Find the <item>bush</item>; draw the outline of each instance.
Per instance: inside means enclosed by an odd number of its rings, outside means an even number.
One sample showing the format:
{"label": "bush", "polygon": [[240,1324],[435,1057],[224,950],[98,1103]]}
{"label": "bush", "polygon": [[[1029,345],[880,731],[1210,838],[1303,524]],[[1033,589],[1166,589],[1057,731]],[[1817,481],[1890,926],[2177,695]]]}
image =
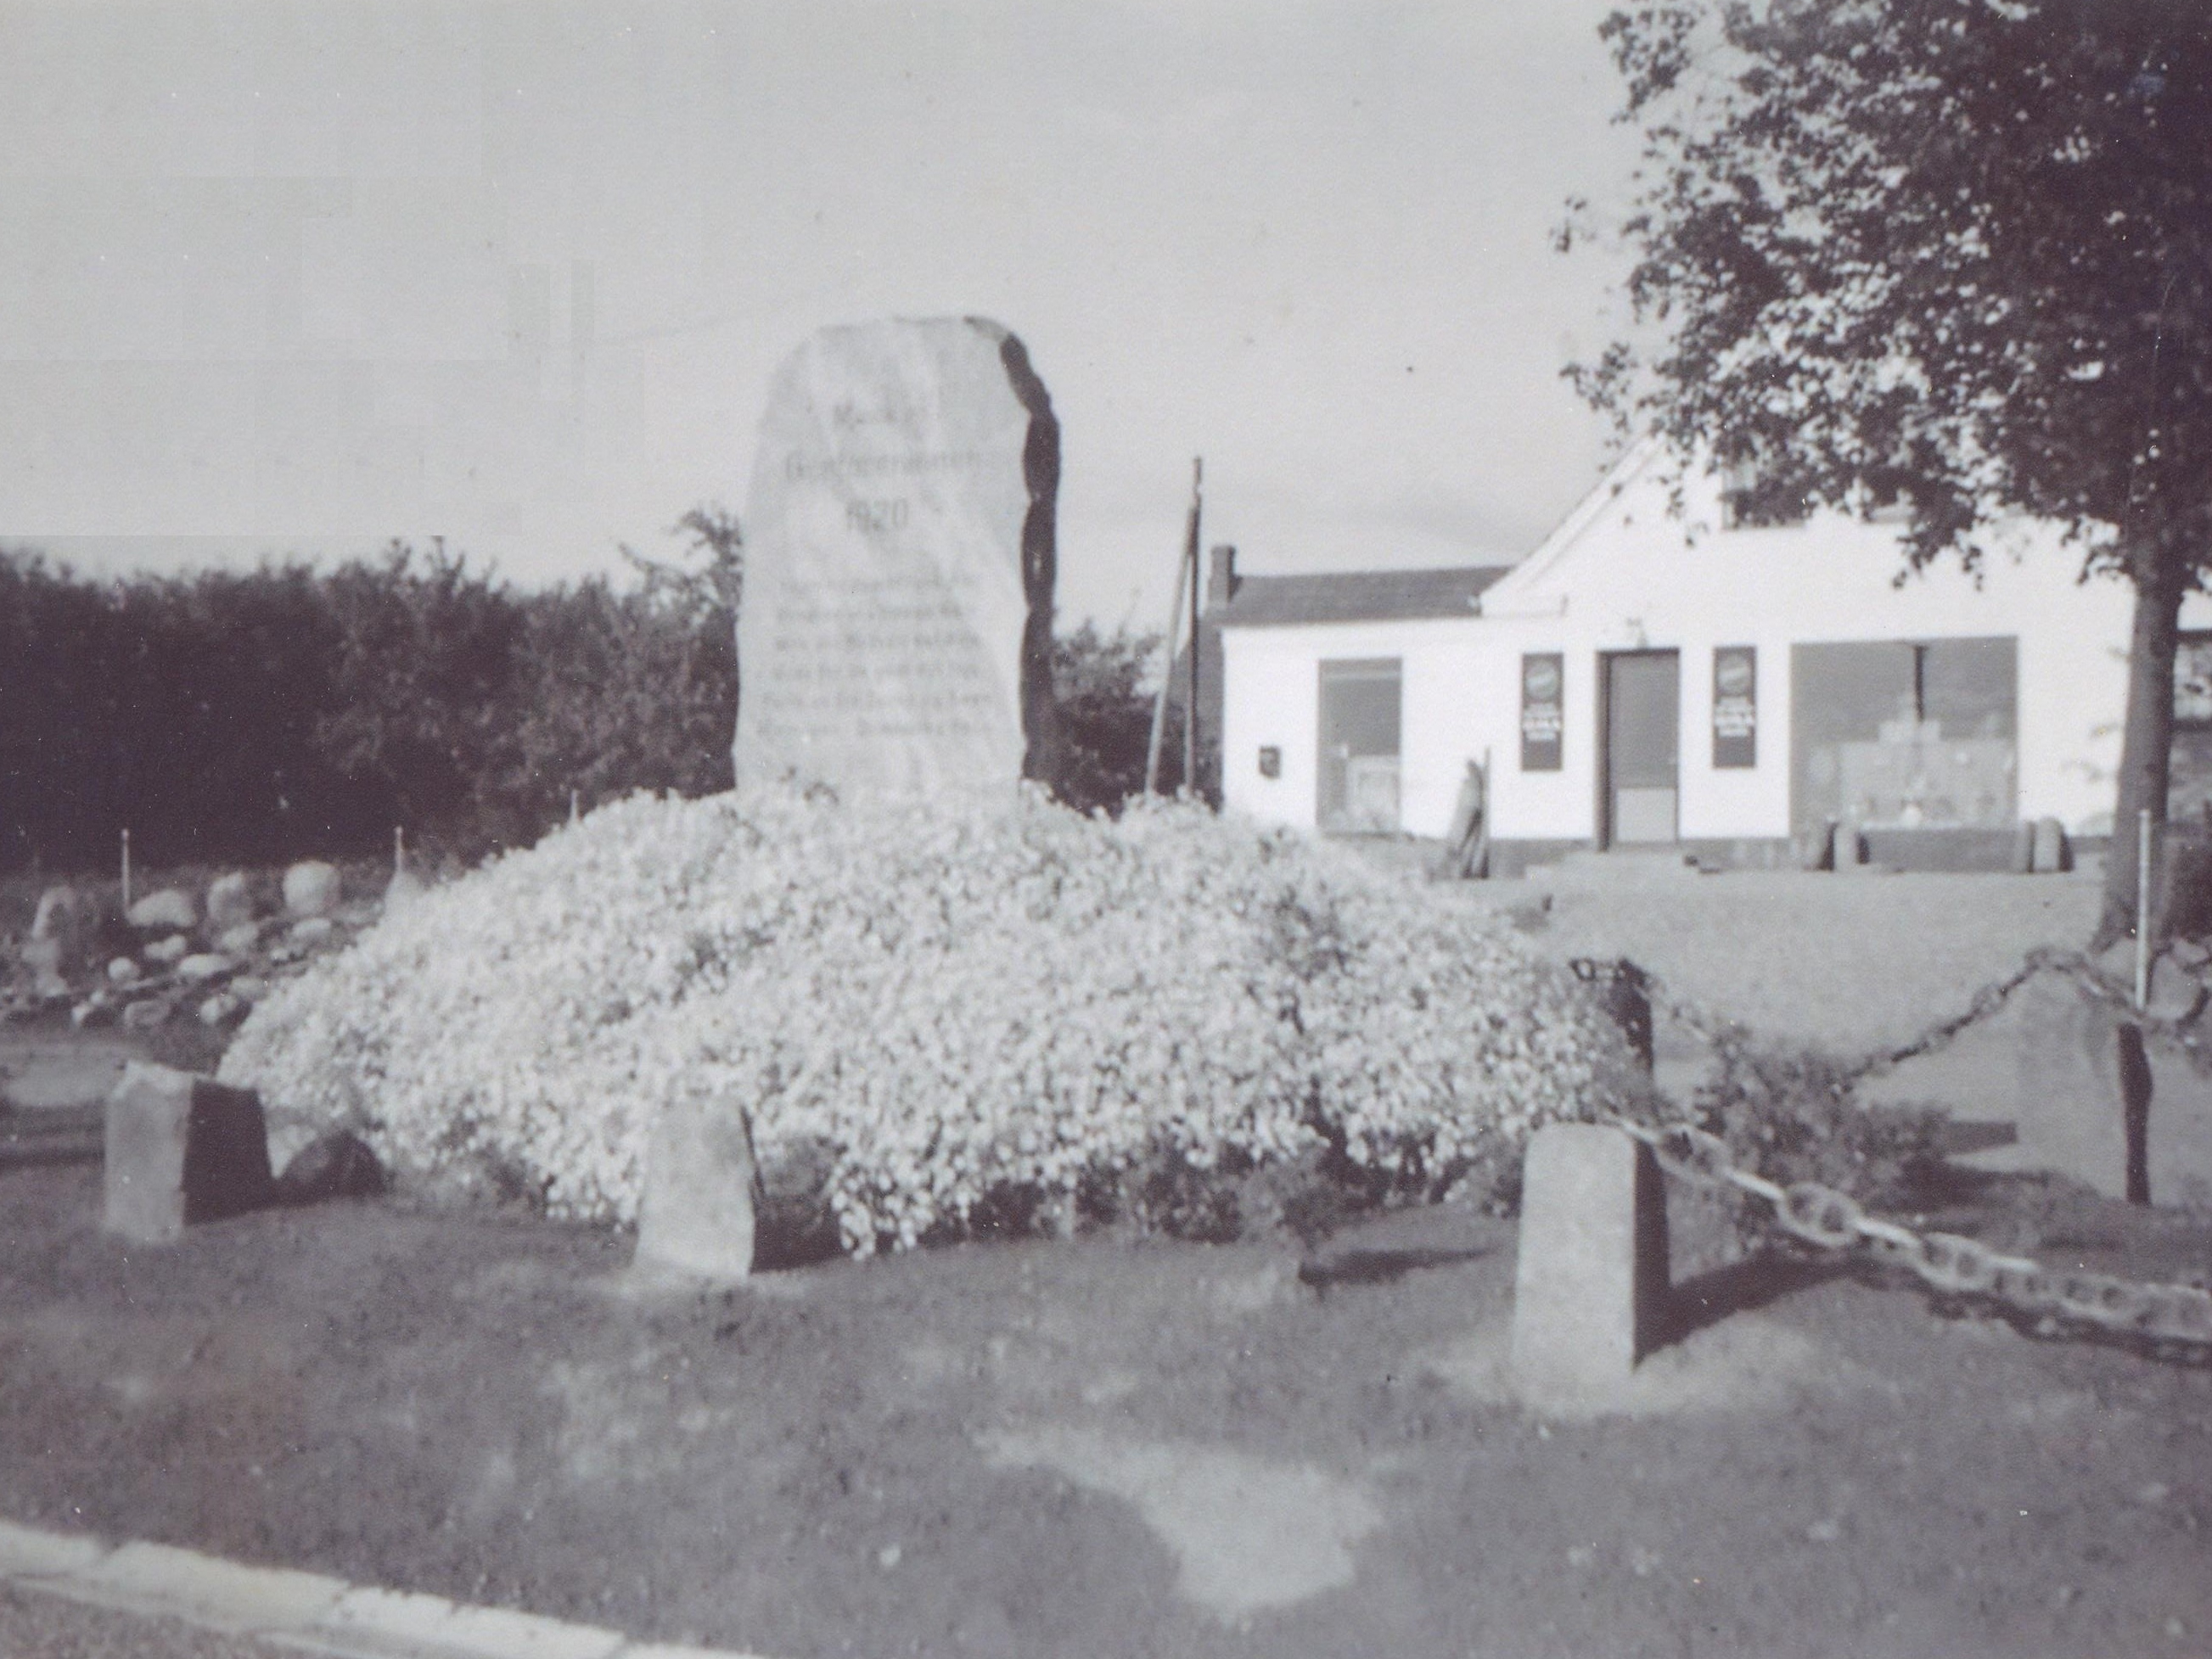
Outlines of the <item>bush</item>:
{"label": "bush", "polygon": [[[1736,1029],[1727,1029],[1714,1039],[1715,1070],[1693,1095],[1692,1114],[1701,1126],[1723,1138],[1735,1164],[1783,1185],[1811,1181],[1838,1188],[1871,1206],[1897,1202],[1937,1158],[1946,1114],[1938,1108],[1869,1105],[1858,1099],[1857,1085],[1865,1067],[1815,1048],[1765,1043]],[[1753,1203],[1741,1212],[1747,1231],[1768,1231],[1765,1206]]]}
{"label": "bush", "polygon": [[1317,1158],[1378,1200],[1429,1196],[1493,1166],[1539,1122],[1586,1113],[1618,1065],[1619,1038],[1569,976],[1538,964],[1502,931],[1325,847],[1220,820],[1189,805],[1139,805],[1117,822],[1080,816],[1030,793],[1004,811],[841,805],[825,793],[777,789],[686,803],[635,797],[428,896],[257,1007],[225,1060],[224,1077],[261,1090],[276,1120],[360,1132],[402,1176],[469,1191],[521,1193],[552,1213],[610,1220],[635,1215],[645,1134],[658,1108],[680,1095],[710,1097],[746,1112],[765,1167],[817,1157],[844,1247],[860,1254],[980,1228],[1062,1225],[1081,1212],[1224,1225],[1207,1188]]}

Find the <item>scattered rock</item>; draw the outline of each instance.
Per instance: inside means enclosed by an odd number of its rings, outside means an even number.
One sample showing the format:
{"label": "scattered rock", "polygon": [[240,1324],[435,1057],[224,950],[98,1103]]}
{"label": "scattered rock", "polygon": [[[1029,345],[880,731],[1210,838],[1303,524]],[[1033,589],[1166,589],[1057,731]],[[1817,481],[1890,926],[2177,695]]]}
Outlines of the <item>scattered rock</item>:
{"label": "scattered rock", "polygon": [[131,927],[146,932],[160,929],[190,930],[198,921],[197,909],[191,896],[179,889],[162,889],[143,897],[129,908],[126,919]]}
{"label": "scattered rock", "polygon": [[182,934],[173,934],[147,945],[143,952],[149,959],[165,964],[173,964],[187,954],[190,948],[189,940]]}
{"label": "scattered rock", "polygon": [[374,1151],[357,1136],[345,1130],[331,1130],[314,1138],[291,1158],[275,1182],[275,1198],[279,1204],[302,1205],[334,1198],[376,1196],[385,1192],[387,1183],[384,1170]]}
{"label": "scattered rock", "polygon": [[322,860],[307,860],[293,865],[286,872],[282,884],[286,909],[297,917],[320,917],[336,908],[341,898],[341,878],[338,870]]}
{"label": "scattered rock", "polygon": [[137,979],[140,970],[138,965],[132,958],[118,957],[107,963],[106,976],[111,982],[119,984],[126,983]]}
{"label": "scattered rock", "polygon": [[243,1000],[226,991],[210,997],[200,1004],[197,1011],[197,1017],[201,1024],[212,1028],[227,1024],[242,1014],[247,1006]]}
{"label": "scattered rock", "polygon": [[233,956],[244,956],[253,951],[258,943],[261,929],[258,922],[248,920],[223,929],[215,939],[216,949]]}
{"label": "scattered rock", "polygon": [[247,878],[243,872],[230,872],[216,878],[210,886],[206,896],[206,912],[209,927],[218,932],[252,921],[254,908]]}
{"label": "scattered rock", "polygon": [[189,982],[200,982],[231,972],[236,964],[230,957],[216,952],[204,952],[184,957],[175,966],[179,976]]}
{"label": "scattered rock", "polygon": [[88,1000],[71,1008],[70,1018],[72,1029],[82,1030],[106,1024],[112,1017],[112,1007],[105,1002]]}
{"label": "scattered rock", "polygon": [[124,1007],[120,1021],[126,1030],[146,1030],[156,1029],[167,1022],[171,1012],[169,1004],[157,998],[131,1002]]}
{"label": "scattered rock", "polygon": [[265,1204],[271,1190],[264,1118],[256,1095],[172,1068],[132,1061],[106,1105],[104,1228],[140,1243],[162,1243],[175,1240],[186,1224],[240,1212]]}
{"label": "scattered rock", "polygon": [[295,922],[289,931],[289,937],[294,943],[303,945],[316,945],[327,940],[335,931],[335,925],[328,916],[310,916]]}
{"label": "scattered rock", "polygon": [[267,994],[270,988],[270,981],[260,975],[242,974],[234,977],[230,982],[228,988],[230,994],[249,1002],[254,1001]]}

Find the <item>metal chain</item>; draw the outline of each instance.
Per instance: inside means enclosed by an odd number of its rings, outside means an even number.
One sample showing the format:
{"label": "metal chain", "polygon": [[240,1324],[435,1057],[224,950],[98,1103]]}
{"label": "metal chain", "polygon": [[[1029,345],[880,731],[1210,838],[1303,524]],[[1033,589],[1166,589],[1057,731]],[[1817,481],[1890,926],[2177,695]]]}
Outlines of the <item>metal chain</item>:
{"label": "metal chain", "polygon": [[2082,1323],[2135,1340],[2193,1345],[2212,1352],[2212,1291],[2193,1285],[2140,1283],[2102,1273],[2050,1269],[2031,1258],[2002,1254],[1972,1238],[1938,1231],[1923,1232],[1869,1215],[1846,1193],[1809,1180],[1784,1186],[1735,1165],[1722,1137],[1687,1123],[1658,1127],[1616,1118],[1610,1124],[1649,1147],[1667,1173],[1700,1187],[1741,1190],[1766,1202],[1782,1230],[1807,1243],[1832,1251],[1866,1246],[1879,1264],[1908,1269],[1941,1294],[1995,1302],[2030,1318]]}
{"label": "metal chain", "polygon": [[[2200,1027],[2201,1016],[2212,1006],[2212,995],[2200,995],[2183,1014],[2166,1015],[2136,1009],[2127,992],[2113,983],[2081,951],[2044,946],[2030,952],[2017,971],[1978,990],[1966,1012],[1934,1023],[1906,1042],[1848,1061],[1842,1069],[1848,1080],[1857,1081],[1884,1073],[1911,1059],[1941,1050],[1968,1030],[2000,1012],[2014,994],[2038,975],[2050,973],[2071,981],[2081,993],[2139,1026],[2147,1041],[2177,1053],[2199,1070],[2212,1074],[2212,1034]],[[1654,1011],[1662,1012],[1711,1048],[1748,1036],[1741,1024],[1676,994],[1658,975],[1639,966],[1637,969]],[[1613,963],[1578,958],[1571,966],[1586,981],[1601,978]]]}

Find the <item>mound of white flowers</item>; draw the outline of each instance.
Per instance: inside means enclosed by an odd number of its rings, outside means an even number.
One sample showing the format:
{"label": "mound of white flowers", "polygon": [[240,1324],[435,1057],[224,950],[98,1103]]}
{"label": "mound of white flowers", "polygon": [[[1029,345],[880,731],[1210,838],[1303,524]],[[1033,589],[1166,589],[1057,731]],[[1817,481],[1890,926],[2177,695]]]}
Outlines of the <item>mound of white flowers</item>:
{"label": "mound of white flowers", "polygon": [[1049,1205],[1164,1152],[1196,1170],[1261,1167],[1322,1147],[1400,1192],[1436,1191],[1486,1147],[1590,1107],[1620,1039],[1568,977],[1534,962],[1504,930],[1332,848],[1176,805],[1133,808],[1118,822],[1082,817],[1032,795],[1001,811],[844,804],[785,788],[690,802],[635,797],[417,900],[257,1006],[222,1062],[223,1079],[259,1090],[276,1121],[354,1128],[405,1179],[521,1190],[556,1215],[633,1218],[650,1124],[665,1102],[693,1095],[745,1113],[764,1166],[798,1148],[828,1149],[830,1205],[848,1250],[909,1247],[1013,1190]]}

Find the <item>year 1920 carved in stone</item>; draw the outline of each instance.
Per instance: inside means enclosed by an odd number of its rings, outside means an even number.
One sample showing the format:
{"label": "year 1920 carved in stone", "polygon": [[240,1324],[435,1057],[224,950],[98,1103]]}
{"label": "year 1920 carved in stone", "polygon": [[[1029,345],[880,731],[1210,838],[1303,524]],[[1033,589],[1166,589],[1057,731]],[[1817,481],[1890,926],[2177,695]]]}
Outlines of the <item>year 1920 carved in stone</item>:
{"label": "year 1920 carved in stone", "polygon": [[851,793],[971,796],[1010,790],[1019,777],[1050,778],[1055,743],[1050,674],[1059,428],[1020,340],[995,323],[973,318],[884,322],[823,329],[785,362],[772,386],[750,482],[745,596],[739,624],[740,701],[733,761],[741,783],[795,774]]}

